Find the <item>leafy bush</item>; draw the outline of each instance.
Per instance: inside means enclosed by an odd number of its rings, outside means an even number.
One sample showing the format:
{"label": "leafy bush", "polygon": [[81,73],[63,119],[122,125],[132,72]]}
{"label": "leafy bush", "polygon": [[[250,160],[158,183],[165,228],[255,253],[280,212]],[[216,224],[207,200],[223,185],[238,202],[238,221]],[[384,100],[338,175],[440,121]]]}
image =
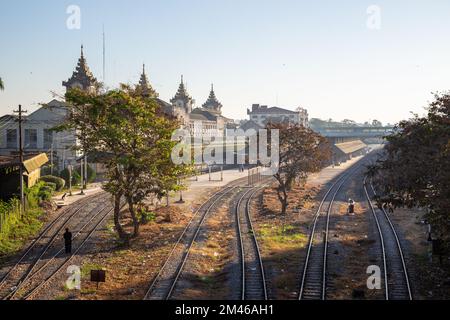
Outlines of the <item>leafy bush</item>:
{"label": "leafy bush", "polygon": [[44,185],[44,186],[40,188],[38,195],[41,200],[45,201],[50,200],[52,196],[53,190],[51,187]]}
{"label": "leafy bush", "polygon": [[[35,235],[42,228],[42,220],[39,218],[46,212],[38,206],[41,199],[38,197],[42,187],[46,187],[44,182],[38,182],[36,185],[30,188],[25,187],[24,191],[26,199],[26,212],[22,217],[20,214],[20,201],[17,199],[11,199],[8,203],[0,201],[0,215],[2,215],[2,224],[0,232],[0,256],[3,255],[13,253],[20,249],[29,238]],[[51,193],[42,195],[46,197],[51,196]],[[46,188],[50,188],[48,185]]]}
{"label": "leafy bush", "polygon": [[151,211],[148,211],[144,208],[142,208],[138,210],[137,215],[138,219],[144,224],[148,222],[154,221],[156,217],[156,213]]}
{"label": "leafy bush", "polygon": [[[72,170],[72,185],[79,185],[81,182],[81,177],[79,173],[75,170]],[[67,186],[69,185],[69,180],[70,176],[69,171],[66,167],[66,169],[62,170],[60,174],[61,178],[63,178],[64,179]]]}
{"label": "leafy bush", "polygon": [[46,183],[41,181],[37,183],[37,184],[30,188],[25,187],[24,192],[26,199],[27,207],[30,208],[35,208],[39,206],[40,199],[39,194],[40,188],[44,186],[45,184]]}
{"label": "leafy bush", "polygon": [[65,180],[61,178],[54,176],[46,175],[48,176],[42,176],[40,179],[41,181],[55,183],[56,185],[56,191],[60,191],[64,188],[65,184]]}
{"label": "leafy bush", "polygon": [[53,190],[51,191],[56,191],[57,187],[57,185],[55,183],[51,182],[45,182],[45,186],[49,187]]}
{"label": "leafy bush", "polygon": [[39,218],[45,213],[41,208],[28,208],[24,216],[21,216],[19,206],[20,201],[17,199],[13,199],[6,203],[0,201],[0,214],[3,214],[3,224],[0,233],[0,256],[10,254],[21,249],[28,239],[38,233],[42,226],[42,219]]}

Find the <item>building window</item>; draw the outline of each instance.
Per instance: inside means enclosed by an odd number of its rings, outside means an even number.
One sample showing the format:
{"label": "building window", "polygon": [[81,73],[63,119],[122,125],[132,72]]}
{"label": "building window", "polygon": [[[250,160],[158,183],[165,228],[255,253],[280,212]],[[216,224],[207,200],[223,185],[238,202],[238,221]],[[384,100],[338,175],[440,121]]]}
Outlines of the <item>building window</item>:
{"label": "building window", "polygon": [[17,148],[17,130],[15,129],[7,129],[7,148]]}
{"label": "building window", "polygon": [[49,129],[44,129],[44,149],[50,149],[52,148],[53,140],[53,130]]}
{"label": "building window", "polygon": [[25,140],[24,147],[30,149],[37,149],[37,130],[35,129],[25,129]]}

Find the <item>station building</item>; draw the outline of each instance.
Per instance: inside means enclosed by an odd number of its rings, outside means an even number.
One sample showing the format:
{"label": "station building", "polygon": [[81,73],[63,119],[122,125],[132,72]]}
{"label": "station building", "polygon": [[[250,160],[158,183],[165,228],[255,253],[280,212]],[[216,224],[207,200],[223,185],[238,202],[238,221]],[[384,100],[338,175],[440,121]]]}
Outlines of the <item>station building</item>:
{"label": "station building", "polygon": [[[75,131],[54,132],[53,128],[63,123],[68,115],[68,109],[64,101],[54,99],[48,103],[44,104],[38,109],[24,118],[23,128],[24,140],[24,152],[29,154],[46,153],[48,157],[58,172],[65,168],[70,164],[76,165],[82,155],[78,148],[79,142]],[[179,119],[183,127],[189,130],[191,134],[196,137],[220,136],[224,135],[228,126],[232,125],[235,121],[222,115],[222,105],[217,98],[213,86],[205,103],[200,107],[195,107],[195,101],[188,93],[182,76],[177,92],[169,103],[159,98],[159,94],[152,87],[145,71],[145,64],[136,88],[141,89],[143,94],[154,98],[164,112]],[[81,53],[74,71],[66,81],[62,81],[62,85],[68,90],[75,88],[95,93],[100,91],[101,84],[92,73],[85,58],[83,46],[81,46]],[[0,155],[8,156],[17,153],[19,146],[18,124],[14,115],[7,115],[0,118],[2,125],[0,131]],[[89,165],[99,167],[92,163]]]}

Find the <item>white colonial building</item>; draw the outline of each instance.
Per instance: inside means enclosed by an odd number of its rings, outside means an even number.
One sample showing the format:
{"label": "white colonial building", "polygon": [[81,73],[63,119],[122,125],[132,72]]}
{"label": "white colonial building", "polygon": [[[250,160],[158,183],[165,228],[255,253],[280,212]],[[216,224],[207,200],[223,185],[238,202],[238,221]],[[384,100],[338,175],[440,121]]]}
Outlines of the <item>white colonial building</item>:
{"label": "white colonial building", "polygon": [[[57,168],[55,170],[61,170],[69,164],[75,164],[81,153],[76,150],[79,142],[74,131],[57,132],[52,129],[63,123],[68,115],[68,110],[64,101],[52,100],[24,118],[23,128],[24,146],[25,153],[47,153],[48,157]],[[146,74],[144,64],[141,76],[136,88],[141,90],[144,95],[154,97],[164,112],[178,118],[184,127],[190,130],[191,134],[196,137],[207,137],[224,135],[228,125],[234,124],[233,120],[227,118],[222,115],[222,105],[215,96],[214,88],[212,87],[208,98],[201,108],[196,108],[194,99],[188,94],[182,77],[178,90],[169,103],[159,99],[159,95],[152,87]],[[62,83],[66,90],[76,88],[90,92],[99,92],[100,85],[90,70],[84,57],[83,46],[81,46],[81,53],[76,67],[70,78]],[[14,115],[7,115],[0,118],[0,155],[6,155],[17,154],[19,149],[19,143],[18,124]]]}
{"label": "white colonial building", "polygon": [[195,107],[195,101],[188,93],[182,76],[178,89],[174,96],[169,103],[159,99],[159,95],[152,87],[145,72],[145,65],[137,87],[141,91],[146,95],[155,98],[165,113],[178,118],[183,128],[188,129],[193,137],[206,137],[221,136],[225,135],[226,130],[229,125],[234,124],[234,120],[227,118],[222,115],[222,105],[216,97],[213,85],[211,86],[211,90],[207,101],[200,107]]}
{"label": "white colonial building", "polygon": [[299,107],[294,111],[277,107],[270,107],[263,105],[253,104],[251,110],[247,108],[247,113],[250,119],[249,120],[263,127],[269,122],[289,122],[297,124],[301,124],[306,127],[308,127],[308,113],[306,109]]}
{"label": "white colonial building", "polygon": [[[62,102],[54,100],[24,118],[23,127],[23,145],[25,154],[46,153],[55,166],[61,169],[64,165],[75,161],[79,154],[73,147],[78,143],[74,132],[57,132],[51,129],[62,123],[67,115],[67,110]],[[13,155],[18,153],[19,147],[19,133],[17,120],[15,116],[5,116],[1,118],[7,120],[2,127],[2,132],[0,142],[0,155]]]}
{"label": "white colonial building", "polygon": [[[62,170],[68,164],[75,164],[76,159],[81,156],[80,152],[75,149],[78,144],[75,131],[69,131],[57,132],[52,129],[63,123],[69,113],[64,101],[52,100],[24,118],[23,127],[23,146],[25,154],[46,153],[57,170]],[[70,78],[62,83],[66,90],[73,88],[78,88],[92,92],[98,90],[99,84],[92,74],[88,66],[84,56],[83,47],[81,47],[81,54],[75,70]],[[19,133],[17,119],[12,115],[8,115],[1,118],[2,124],[0,138],[0,155],[6,155],[17,154],[19,149]]]}

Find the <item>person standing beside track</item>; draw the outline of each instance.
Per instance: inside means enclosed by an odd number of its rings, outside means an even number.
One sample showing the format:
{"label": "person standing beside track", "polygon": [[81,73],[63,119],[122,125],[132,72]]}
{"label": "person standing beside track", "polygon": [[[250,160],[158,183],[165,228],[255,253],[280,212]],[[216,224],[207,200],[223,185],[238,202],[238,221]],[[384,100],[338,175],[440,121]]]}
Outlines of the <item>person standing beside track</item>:
{"label": "person standing beside track", "polygon": [[65,247],[65,252],[66,254],[70,254],[72,251],[72,234],[67,227],[66,230],[63,236],[64,237]]}

